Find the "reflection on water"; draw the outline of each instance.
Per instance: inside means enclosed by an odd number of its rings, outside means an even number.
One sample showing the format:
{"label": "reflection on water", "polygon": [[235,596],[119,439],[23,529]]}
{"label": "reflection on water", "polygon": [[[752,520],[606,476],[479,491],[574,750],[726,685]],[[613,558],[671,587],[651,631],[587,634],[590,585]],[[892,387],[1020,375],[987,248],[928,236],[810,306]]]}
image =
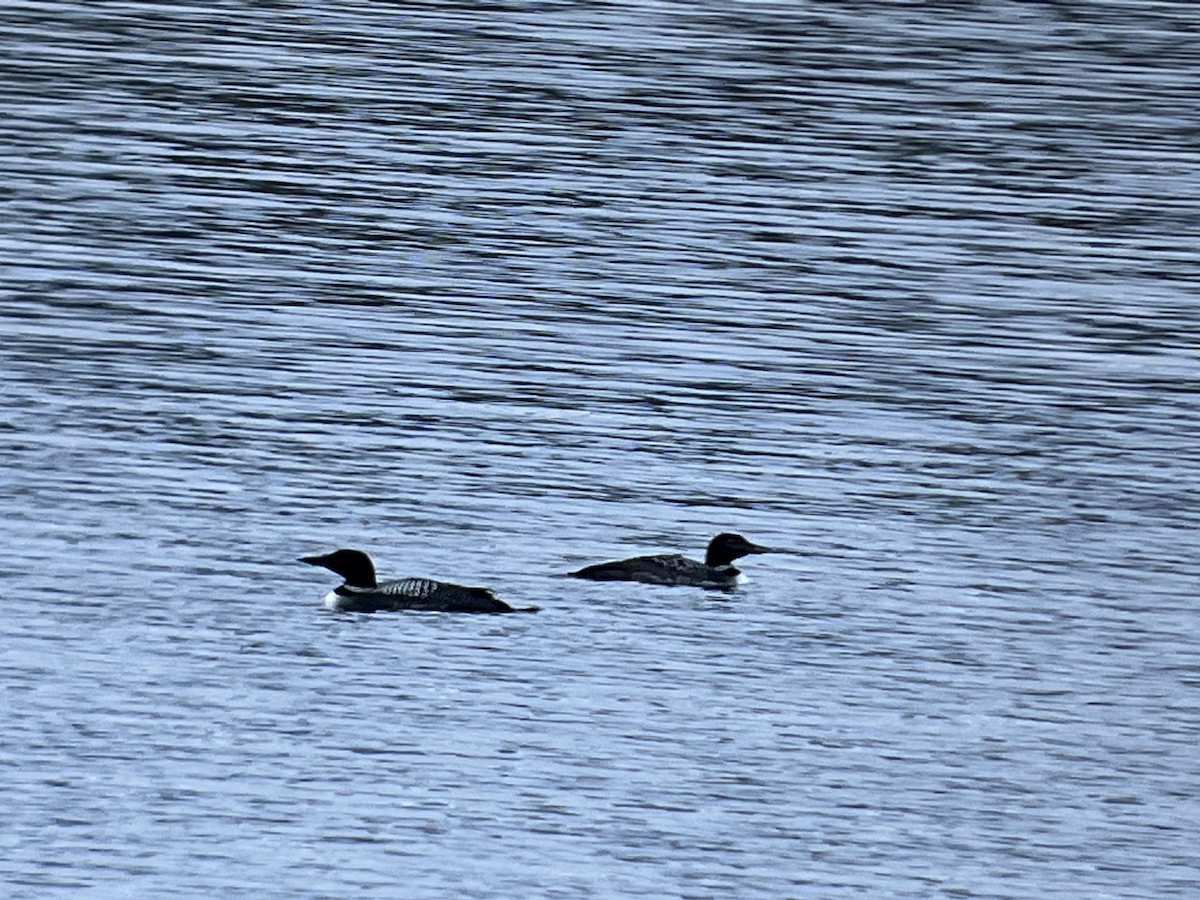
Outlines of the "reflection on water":
{"label": "reflection on water", "polygon": [[[500,4],[475,12],[434,3],[394,8],[27,4],[8,10],[0,58],[0,284],[5,575],[3,780],[12,788],[0,875],[11,897],[85,891],[294,897],[357,893],[416,896],[1190,896],[1200,863],[1186,835],[1197,815],[1195,615],[1198,429],[1196,128],[1191,109],[1198,40],[1191,3],[990,4],[951,10],[928,4]],[[464,579],[545,611],[517,622],[415,615],[337,618],[318,607],[329,581],[293,560],[344,545],[368,548],[384,573]],[[728,600],[686,590],[570,582],[557,576],[587,562],[661,549],[696,554],[722,529],[795,552],[747,561],[750,584]]]}

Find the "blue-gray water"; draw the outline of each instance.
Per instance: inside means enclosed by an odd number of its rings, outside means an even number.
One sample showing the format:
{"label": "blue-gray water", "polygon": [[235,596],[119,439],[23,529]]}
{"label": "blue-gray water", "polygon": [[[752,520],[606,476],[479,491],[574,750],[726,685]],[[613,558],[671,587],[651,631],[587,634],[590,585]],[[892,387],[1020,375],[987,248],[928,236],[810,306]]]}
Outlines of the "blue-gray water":
{"label": "blue-gray water", "polygon": [[[0,495],[0,679],[0,886],[5,897],[730,897],[1165,898],[1200,892],[1200,661],[1197,612],[1200,445],[1200,27],[1194,2],[796,3],[179,4],[10,2],[0,16]],[[488,585],[509,602],[544,606],[536,617],[336,616],[318,605],[336,578],[294,560],[341,546],[369,549],[385,576],[423,575]],[[684,588],[569,582],[557,573],[625,554],[702,548],[721,529],[795,552],[746,560],[750,583],[727,599]]]}

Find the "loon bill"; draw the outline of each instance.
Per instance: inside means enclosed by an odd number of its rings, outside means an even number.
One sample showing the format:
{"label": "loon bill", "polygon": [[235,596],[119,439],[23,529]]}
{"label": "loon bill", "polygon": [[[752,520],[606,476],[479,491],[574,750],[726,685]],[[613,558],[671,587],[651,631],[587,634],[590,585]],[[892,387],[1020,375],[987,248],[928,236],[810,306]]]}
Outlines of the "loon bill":
{"label": "loon bill", "polygon": [[777,552],[772,549],[754,544],[739,534],[723,533],[713,538],[708,546],[704,563],[678,554],[650,555],[592,565],[568,574],[575,577],[599,581],[632,581],[662,585],[677,585],[727,589],[735,586],[741,573],[732,562],[749,554]]}
{"label": "loon bill", "polygon": [[340,549],[326,555],[300,558],[301,562],[326,568],[343,577],[344,583],[325,596],[324,605],[335,611],[370,613],[385,611],[412,610],[479,613],[537,612],[539,608],[535,606],[515,609],[497,598],[486,588],[465,586],[423,578],[407,578],[377,583],[374,564],[366,553],[355,549]]}

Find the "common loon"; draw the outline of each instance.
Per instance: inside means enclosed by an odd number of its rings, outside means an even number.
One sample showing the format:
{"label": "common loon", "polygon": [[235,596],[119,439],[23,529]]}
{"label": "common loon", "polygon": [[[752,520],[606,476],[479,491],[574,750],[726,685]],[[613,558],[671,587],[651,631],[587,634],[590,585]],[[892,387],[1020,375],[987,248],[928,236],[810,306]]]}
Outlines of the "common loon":
{"label": "common loon", "polygon": [[338,611],[372,613],[383,611],[408,610],[484,613],[537,612],[537,606],[515,609],[497,598],[486,588],[465,586],[422,578],[409,578],[377,583],[374,566],[367,553],[354,549],[340,549],[326,555],[300,558],[301,562],[326,568],[343,577],[344,583],[325,596],[324,603],[328,608]]}
{"label": "common loon", "polygon": [[568,574],[574,577],[600,581],[633,581],[663,585],[679,585],[728,589],[736,585],[741,572],[733,565],[733,561],[749,554],[775,552],[769,548],[753,544],[739,534],[721,533],[709,543],[703,563],[678,554],[651,555],[592,565]]}

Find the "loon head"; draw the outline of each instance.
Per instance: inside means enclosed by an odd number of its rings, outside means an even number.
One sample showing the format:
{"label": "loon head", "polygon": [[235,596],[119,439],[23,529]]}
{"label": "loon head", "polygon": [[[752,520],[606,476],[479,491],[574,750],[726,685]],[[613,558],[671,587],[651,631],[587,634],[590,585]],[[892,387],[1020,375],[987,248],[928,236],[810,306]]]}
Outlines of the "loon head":
{"label": "loon head", "polygon": [[733,533],[722,533],[713,538],[706,551],[705,564],[711,567],[717,567],[728,566],[735,560],[750,554],[773,552],[771,548],[755,545],[739,534]]}
{"label": "loon head", "polygon": [[372,588],[377,586],[375,570],[371,559],[365,552],[354,549],[340,549],[326,555],[300,558],[299,561],[312,565],[324,567],[343,577],[346,584],[353,587]]}

